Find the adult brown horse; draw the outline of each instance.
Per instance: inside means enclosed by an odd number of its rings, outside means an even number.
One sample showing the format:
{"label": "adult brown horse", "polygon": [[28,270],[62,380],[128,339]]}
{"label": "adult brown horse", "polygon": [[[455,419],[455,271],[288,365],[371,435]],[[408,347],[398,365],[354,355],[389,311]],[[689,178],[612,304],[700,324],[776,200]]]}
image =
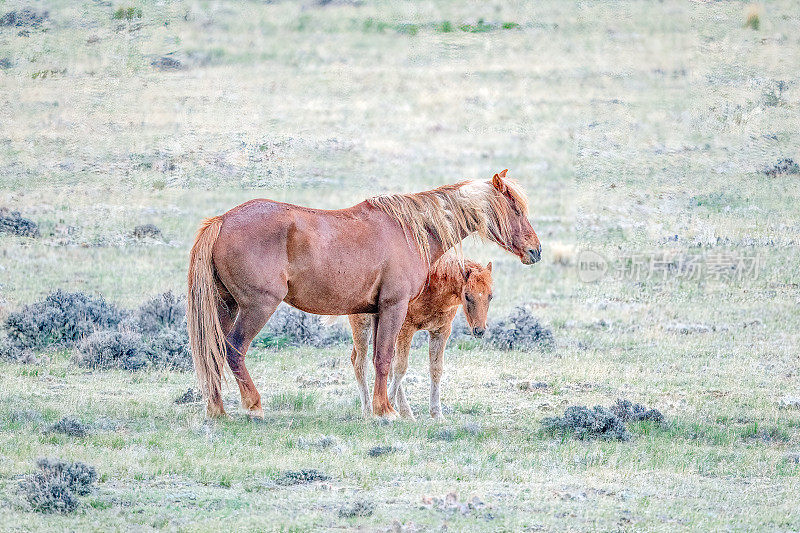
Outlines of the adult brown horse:
{"label": "adult brown horse", "polygon": [[220,390],[226,359],[239,385],[243,407],[255,416],[263,416],[260,397],[244,363],[246,350],[282,300],[306,312],[325,315],[376,314],[373,327],[375,376],[372,411],[379,416],[396,417],[387,394],[387,379],[399,331],[405,319],[409,302],[423,291],[431,264],[450,248],[458,247],[465,237],[474,233],[517,255],[525,265],[540,260],[541,244],[527,218],[527,198],[517,183],[506,178],[506,170],[485,181],[466,181],[419,193],[378,196],[342,210],[318,210],[264,199],[252,200],[203,222],[191,250],[188,277],[188,328],[195,370],[206,401],[208,417],[225,415]]}

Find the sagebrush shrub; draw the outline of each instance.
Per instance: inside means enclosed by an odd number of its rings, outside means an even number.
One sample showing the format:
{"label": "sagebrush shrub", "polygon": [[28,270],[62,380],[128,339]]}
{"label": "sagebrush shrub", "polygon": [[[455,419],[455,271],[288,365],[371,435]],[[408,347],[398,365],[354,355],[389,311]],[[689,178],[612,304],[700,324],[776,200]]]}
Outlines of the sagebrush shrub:
{"label": "sagebrush shrub", "polygon": [[69,292],[58,290],[49,294],[44,300],[32,303],[9,315],[4,323],[10,341],[19,348],[41,349],[51,345],[74,346],[96,331],[116,327],[125,316],[125,312],[98,296],[91,296],[81,292]]}
{"label": "sagebrush shrub", "polygon": [[149,238],[162,239],[162,234],[160,228],[153,224],[143,224],[135,227],[132,232],[133,237],[139,239],[145,238]]}
{"label": "sagebrush shrub", "polygon": [[276,481],[277,484],[286,486],[291,485],[311,483],[313,482],[330,480],[330,476],[316,469],[303,469],[305,470],[293,471],[287,471],[280,475]]}
{"label": "sagebrush shrub", "polygon": [[615,440],[628,441],[630,437],[623,421],[610,410],[601,406],[596,406],[592,409],[582,406],[571,406],[566,409],[562,417],[550,417],[543,419],[542,424],[545,430],[563,436],[570,436],[582,440],[597,438],[604,440]]}
{"label": "sagebrush shrub", "polygon": [[86,495],[90,493],[97,479],[97,473],[94,468],[81,462],[69,462],[53,459],[40,458],[37,462],[38,471],[24,477],[20,484],[19,489],[34,511],[45,513],[55,513],[66,514],[74,511],[79,505],[78,495]]}
{"label": "sagebrush shrub", "polygon": [[35,222],[22,216],[20,212],[16,211],[11,211],[6,208],[0,208],[0,233],[5,233],[27,237],[38,237],[40,234],[38,226]]}
{"label": "sagebrush shrub", "polygon": [[627,400],[618,399],[610,409],[598,405],[591,409],[584,406],[572,406],[567,408],[562,417],[549,417],[542,420],[543,430],[564,437],[572,437],[583,440],[596,438],[604,440],[618,440],[625,441],[631,439],[626,427],[626,422],[647,421],[662,423],[664,419],[662,413],[654,409],[649,409],[639,404],[635,404]]}
{"label": "sagebrush shrub", "polygon": [[554,340],[552,331],[544,326],[524,306],[517,306],[508,317],[496,322],[489,322],[489,336],[487,340],[492,346],[504,350],[529,350],[535,348],[550,348],[553,344]]}
{"label": "sagebrush shrub", "polygon": [[350,340],[350,335],[344,328],[337,324],[328,327],[323,324],[319,316],[310,314],[286,305],[282,303],[271,317],[264,330],[256,339],[255,343],[273,347],[307,345],[319,348],[342,343]]}
{"label": "sagebrush shrub", "polygon": [[149,343],[149,351],[150,363],[155,366],[176,370],[191,370],[193,364],[189,344],[188,333],[185,326],[181,328],[165,329],[149,339],[145,339],[145,343]]}
{"label": "sagebrush shrub", "polygon": [[7,12],[0,17],[0,26],[12,26],[21,27],[25,26],[32,27],[37,27],[50,17],[47,11],[36,11],[29,8],[25,8],[20,10],[14,10]]}
{"label": "sagebrush shrub", "polygon": [[107,330],[95,332],[82,343],[75,360],[79,365],[94,369],[108,369],[117,368],[125,370],[138,370],[147,366],[149,362],[149,354],[141,335],[128,331]]}
{"label": "sagebrush shrub", "polygon": [[70,436],[79,437],[85,437],[88,433],[88,428],[77,419],[70,417],[65,417],[48,428],[48,432],[62,433]]}
{"label": "sagebrush shrub", "polygon": [[134,315],[136,320],[136,327],[143,333],[148,333],[153,334],[166,329],[186,329],[185,321],[186,319],[186,298],[184,295],[176,296],[172,291],[168,291],[157,296],[147,301],[138,308]]}

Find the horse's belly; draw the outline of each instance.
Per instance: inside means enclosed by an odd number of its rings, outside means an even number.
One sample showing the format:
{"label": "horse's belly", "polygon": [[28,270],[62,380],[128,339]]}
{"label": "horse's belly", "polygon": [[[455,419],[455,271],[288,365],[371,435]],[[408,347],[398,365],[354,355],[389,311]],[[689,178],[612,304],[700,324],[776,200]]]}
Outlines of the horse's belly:
{"label": "horse's belly", "polygon": [[290,277],[288,281],[288,292],[285,301],[294,307],[313,314],[330,315],[343,315],[375,312],[377,308],[377,276],[338,276],[332,273],[321,273],[306,271],[298,275]]}
{"label": "horse's belly", "polygon": [[420,269],[418,257],[408,244],[402,230],[389,230],[373,223],[338,217],[308,217],[298,214],[287,240],[288,263],[286,273],[288,291],[285,301],[298,308],[314,314],[338,315],[377,312],[379,298],[411,298],[414,294],[417,277],[420,287],[424,282],[426,270]]}

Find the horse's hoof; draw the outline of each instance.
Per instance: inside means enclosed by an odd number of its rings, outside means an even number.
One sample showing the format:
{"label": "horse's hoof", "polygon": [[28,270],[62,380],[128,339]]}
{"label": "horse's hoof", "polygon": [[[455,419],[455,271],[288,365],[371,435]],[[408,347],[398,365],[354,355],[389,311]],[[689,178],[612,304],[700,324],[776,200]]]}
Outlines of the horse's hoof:
{"label": "horse's hoof", "polygon": [[386,411],[388,412],[378,415],[376,415],[379,420],[386,423],[394,421],[398,419],[398,414],[394,411]]}
{"label": "horse's hoof", "polygon": [[217,419],[221,419],[230,418],[228,414],[226,413],[224,409],[213,409],[206,411],[206,417],[211,420]]}
{"label": "horse's hoof", "polygon": [[411,411],[409,407],[408,409],[403,409],[399,410],[399,413],[402,418],[410,421],[414,421],[416,420],[414,415],[412,411]]}
{"label": "horse's hoof", "polygon": [[254,419],[263,420],[264,418],[264,413],[263,409],[257,409],[255,410],[248,410],[246,414],[249,418]]}

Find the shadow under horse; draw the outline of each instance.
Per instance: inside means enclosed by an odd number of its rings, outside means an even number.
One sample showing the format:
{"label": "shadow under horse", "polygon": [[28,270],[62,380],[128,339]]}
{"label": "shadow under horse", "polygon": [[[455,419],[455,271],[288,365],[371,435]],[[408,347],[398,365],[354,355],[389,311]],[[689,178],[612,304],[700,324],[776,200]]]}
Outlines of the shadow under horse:
{"label": "shadow under horse", "polygon": [[282,300],[308,313],[323,315],[375,314],[373,325],[375,380],[372,405],[375,416],[397,417],[387,395],[387,380],[397,339],[410,303],[424,289],[431,265],[449,249],[458,247],[465,237],[474,233],[519,257],[524,265],[540,261],[542,246],[527,217],[527,196],[516,182],[506,177],[506,169],[489,180],[465,181],[418,193],[376,196],[344,210],[320,210],[264,199],[250,200],[219,216],[206,219],[200,227],[189,257],[187,322],[195,371],[207,404],[207,416],[214,417],[225,415],[220,388],[226,361],[240,388],[243,407],[254,416],[263,416],[261,398],[246,367],[244,357],[254,337],[261,330]]}

